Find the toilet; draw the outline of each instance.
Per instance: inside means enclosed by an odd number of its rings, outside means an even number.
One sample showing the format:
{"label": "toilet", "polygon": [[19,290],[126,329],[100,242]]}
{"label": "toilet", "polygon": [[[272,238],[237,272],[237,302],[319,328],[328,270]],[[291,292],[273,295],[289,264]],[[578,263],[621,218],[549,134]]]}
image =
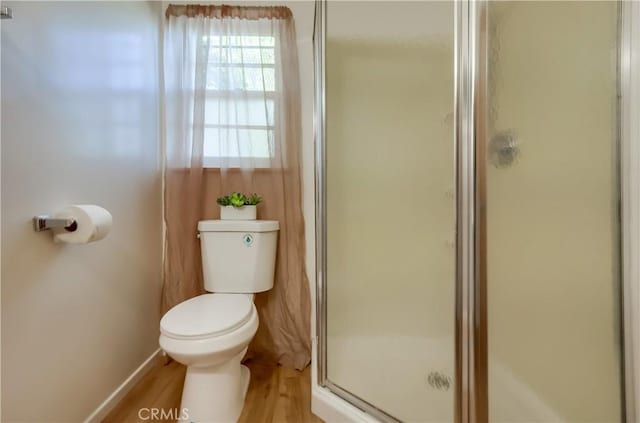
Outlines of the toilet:
{"label": "toilet", "polygon": [[186,300],[171,309],[161,318],[159,346],[172,358],[187,366],[181,405],[181,422],[236,422],[242,411],[250,377],[249,369],[240,363],[258,327],[258,315],[253,301],[255,293],[266,291],[273,288],[277,240],[279,225],[277,221],[255,220],[207,220],[197,223],[201,247],[204,287],[208,293]]}

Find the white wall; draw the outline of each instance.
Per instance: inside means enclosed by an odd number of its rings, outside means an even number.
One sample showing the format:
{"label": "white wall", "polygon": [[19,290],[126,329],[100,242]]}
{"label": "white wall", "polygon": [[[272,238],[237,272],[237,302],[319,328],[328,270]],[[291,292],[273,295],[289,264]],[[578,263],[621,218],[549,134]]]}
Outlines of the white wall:
{"label": "white wall", "polygon": [[[161,231],[161,186],[158,108],[158,2],[2,2],[14,9],[14,19],[2,22],[2,256],[2,421],[82,421],[157,348],[162,244]],[[32,215],[53,212],[71,203],[95,203],[109,209],[113,216],[114,226],[107,239],[88,245],[54,245],[50,233],[35,233],[30,226]]]}

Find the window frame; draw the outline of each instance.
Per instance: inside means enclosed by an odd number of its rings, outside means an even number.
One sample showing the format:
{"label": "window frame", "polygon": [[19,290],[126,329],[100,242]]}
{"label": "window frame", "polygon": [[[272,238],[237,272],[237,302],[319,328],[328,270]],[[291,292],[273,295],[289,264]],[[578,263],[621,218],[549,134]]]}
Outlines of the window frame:
{"label": "window frame", "polygon": [[[236,94],[242,100],[255,98],[256,100],[273,101],[273,115],[274,123],[270,125],[226,124],[217,124],[204,122],[203,129],[214,128],[230,128],[263,130],[276,136],[275,116],[277,115],[276,86],[273,91],[268,91],[263,83],[263,90],[231,89],[221,89],[205,88],[205,94],[206,100],[213,99],[218,101],[232,98]],[[241,168],[243,162],[250,161],[253,168],[263,168],[267,169],[273,167],[272,162],[276,155],[275,145],[269,145],[269,157],[249,156],[227,156],[203,155],[203,168],[219,169],[223,167],[228,168]],[[274,70],[274,77],[277,81],[277,67],[276,63],[278,46],[276,35],[270,35],[243,34],[234,37],[256,36],[273,38],[273,46],[232,44],[224,45],[211,45],[210,48],[218,48],[229,49],[234,48],[245,49],[273,49],[274,63],[247,63],[215,62],[207,61],[207,71],[210,65],[221,68],[270,68]],[[206,112],[206,101],[205,103],[205,114]],[[207,86],[209,81],[207,77]]]}

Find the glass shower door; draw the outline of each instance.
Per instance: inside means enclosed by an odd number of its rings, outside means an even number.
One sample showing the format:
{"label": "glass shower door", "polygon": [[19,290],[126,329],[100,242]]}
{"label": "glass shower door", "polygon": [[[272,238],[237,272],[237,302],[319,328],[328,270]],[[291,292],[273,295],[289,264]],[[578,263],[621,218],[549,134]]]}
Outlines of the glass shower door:
{"label": "glass shower door", "polygon": [[488,3],[488,70],[485,117],[487,122],[486,169],[486,244],[480,254],[486,254],[488,349],[489,420],[494,422],[621,421],[621,408],[620,235],[619,218],[617,60],[618,2],[489,2]]}
{"label": "glass shower door", "polygon": [[399,2],[328,2],[326,13],[326,152],[326,382],[333,390],[355,397],[360,404],[369,404],[372,412],[383,418],[393,418],[404,421],[452,421],[454,408],[455,207],[454,186],[454,2]]}

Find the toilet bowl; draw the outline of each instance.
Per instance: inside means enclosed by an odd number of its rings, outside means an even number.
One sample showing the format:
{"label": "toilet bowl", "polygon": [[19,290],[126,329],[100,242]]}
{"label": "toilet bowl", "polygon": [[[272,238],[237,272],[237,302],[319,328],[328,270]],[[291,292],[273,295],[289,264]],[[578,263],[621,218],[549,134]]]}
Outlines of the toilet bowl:
{"label": "toilet bowl", "polygon": [[181,405],[185,419],[180,421],[197,422],[234,422],[240,416],[249,382],[249,369],[239,364],[258,327],[258,315],[252,300],[245,296],[230,294],[204,294],[181,303],[165,314],[161,321],[160,346],[175,360],[187,366]]}
{"label": "toilet bowl", "polygon": [[273,287],[278,226],[278,221],[235,221],[207,220],[198,223],[203,265],[204,287],[206,291],[216,293],[204,294],[190,299],[175,306],[164,315],[160,323],[160,346],[172,358],[187,366],[180,410],[180,422],[236,422],[241,414],[250,378],[249,369],[240,363],[258,327],[258,315],[253,300],[254,293],[266,291]]}

